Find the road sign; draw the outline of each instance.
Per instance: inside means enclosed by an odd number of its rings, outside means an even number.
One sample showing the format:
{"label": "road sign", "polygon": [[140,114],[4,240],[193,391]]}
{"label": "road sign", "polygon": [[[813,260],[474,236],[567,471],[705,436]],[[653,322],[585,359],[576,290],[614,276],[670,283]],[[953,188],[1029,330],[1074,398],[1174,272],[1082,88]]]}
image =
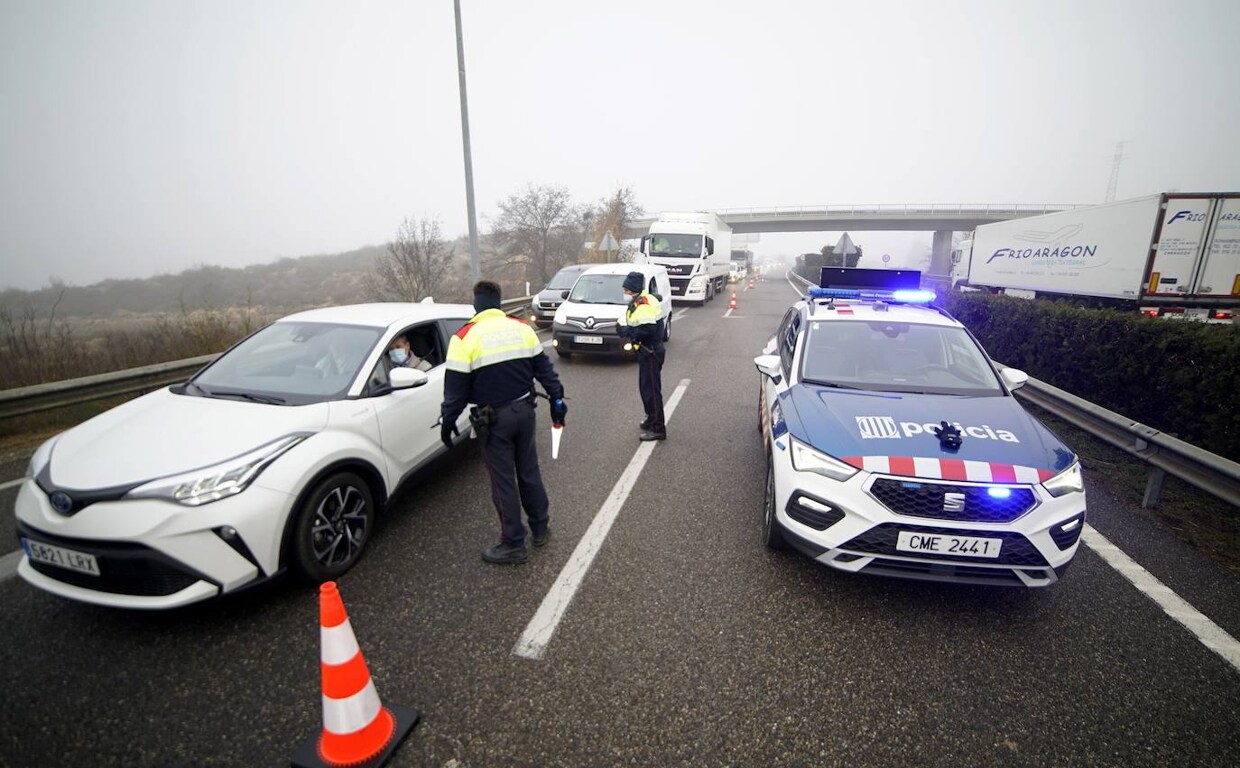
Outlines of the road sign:
{"label": "road sign", "polygon": [[599,244],[598,249],[604,251],[609,252],[619,250],[619,244],[610,232],[606,232]]}
{"label": "road sign", "polygon": [[885,263],[889,263],[891,261],[891,257],[890,254],[884,254],[882,257],[882,261]]}

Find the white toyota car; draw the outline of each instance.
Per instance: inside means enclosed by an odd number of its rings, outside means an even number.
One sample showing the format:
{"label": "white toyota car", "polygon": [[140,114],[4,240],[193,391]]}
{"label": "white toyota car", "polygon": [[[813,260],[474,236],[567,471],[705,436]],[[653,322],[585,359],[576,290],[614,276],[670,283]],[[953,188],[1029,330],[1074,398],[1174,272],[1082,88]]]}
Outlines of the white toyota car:
{"label": "white toyota car", "polygon": [[1008,368],[999,372],[967,329],[943,310],[919,304],[933,297],[917,289],[919,273],[909,271],[824,268],[822,284],[788,310],[763,355],[754,360],[760,375],[759,426],[765,439],[767,471],[762,537],[770,548],[792,547],[827,566],[849,572],[978,584],[1041,587],[1056,583],[1075,555],[1085,522],[1086,500],[1078,457],[1019,404],[1011,392],[1028,381],[1025,373]]}
{"label": "white toyota car", "polygon": [[[131,400],[53,438],[36,450],[16,502],[17,531],[25,554],[17,571],[29,584],[65,597],[108,606],[159,609],[183,605],[250,586],[289,568],[312,581],[339,577],[357,561],[373,530],[376,515],[415,470],[445,450],[437,423],[442,398],[446,342],[474,314],[470,305],[388,303],[317,309],[288,316],[248,336],[186,382]],[[392,365],[387,349],[396,335],[406,336],[413,354],[431,364],[428,371]],[[468,417],[457,422],[462,436],[469,434]]]}

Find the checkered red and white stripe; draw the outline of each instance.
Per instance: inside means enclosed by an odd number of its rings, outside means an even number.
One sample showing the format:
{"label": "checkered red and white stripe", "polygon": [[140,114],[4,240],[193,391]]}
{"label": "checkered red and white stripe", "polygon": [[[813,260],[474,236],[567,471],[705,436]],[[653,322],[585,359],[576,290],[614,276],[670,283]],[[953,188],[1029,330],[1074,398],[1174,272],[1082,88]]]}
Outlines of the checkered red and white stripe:
{"label": "checkered red and white stripe", "polygon": [[922,478],[978,482],[1039,483],[1056,476],[1054,471],[1016,465],[945,458],[902,457],[890,456],[865,456],[861,457],[846,457],[842,460],[855,467],[869,472]]}

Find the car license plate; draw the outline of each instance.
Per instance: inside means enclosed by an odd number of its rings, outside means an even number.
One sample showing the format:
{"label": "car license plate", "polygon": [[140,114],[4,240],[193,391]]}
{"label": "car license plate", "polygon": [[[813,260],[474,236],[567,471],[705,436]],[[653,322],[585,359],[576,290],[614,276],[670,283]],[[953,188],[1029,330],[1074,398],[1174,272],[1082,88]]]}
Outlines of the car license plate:
{"label": "car license plate", "polygon": [[578,335],[574,337],[574,342],[580,344],[603,345],[603,338],[600,336],[586,336]]}
{"label": "car license plate", "polygon": [[95,576],[101,576],[95,556],[80,552],[27,539],[23,537],[21,541],[27,556],[32,560]]}
{"label": "car license plate", "polygon": [[1003,539],[962,536],[916,533],[901,531],[898,535],[896,549],[904,552],[940,554],[984,558],[998,558]]}

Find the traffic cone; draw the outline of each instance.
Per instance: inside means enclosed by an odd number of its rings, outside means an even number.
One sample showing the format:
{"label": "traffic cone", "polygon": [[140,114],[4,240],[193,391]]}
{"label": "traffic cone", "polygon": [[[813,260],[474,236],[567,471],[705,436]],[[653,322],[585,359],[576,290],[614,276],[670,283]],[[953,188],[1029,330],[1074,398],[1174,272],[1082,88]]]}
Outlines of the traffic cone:
{"label": "traffic cone", "polygon": [[733,310],[737,309],[737,297],[734,289],[731,294],[731,297],[729,305],[729,309]]}
{"label": "traffic cone", "polygon": [[293,768],[377,768],[384,765],[420,719],[419,711],[394,705],[387,707],[382,705],[353,632],[335,582],[325,582],[320,587],[321,664],[323,715],[323,728],[321,734],[302,743],[295,751],[292,760]]}
{"label": "traffic cone", "polygon": [[755,288],[755,281],[752,277],[749,279],[748,288],[751,290]]}

